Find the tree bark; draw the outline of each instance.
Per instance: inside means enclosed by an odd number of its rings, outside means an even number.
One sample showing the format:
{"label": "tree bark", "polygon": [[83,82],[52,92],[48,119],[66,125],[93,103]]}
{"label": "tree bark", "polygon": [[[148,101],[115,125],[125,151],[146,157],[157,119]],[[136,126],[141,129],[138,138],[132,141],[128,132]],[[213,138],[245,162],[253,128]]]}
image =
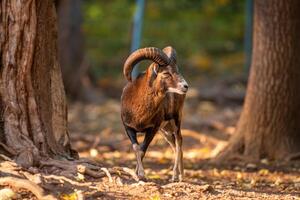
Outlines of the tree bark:
{"label": "tree bark", "polygon": [[300,62],[300,1],[296,0],[276,1],[278,0],[256,0],[254,10],[254,45],[252,63],[247,91],[244,107],[238,123],[236,133],[231,139],[226,149],[218,155],[217,160],[225,160],[229,158],[234,154],[238,153],[252,160],[257,160],[264,157],[270,159],[283,160],[292,156],[300,152],[300,72],[299,68]]}
{"label": "tree bark", "polygon": [[16,160],[16,162],[25,167],[29,167],[38,163],[42,158],[59,157],[69,158],[75,156],[75,152],[71,149],[70,144],[67,127],[67,108],[64,90],[60,68],[57,59],[57,36],[56,13],[53,0],[45,0],[41,1],[31,0],[23,0],[19,1],[9,0],[2,0],[0,3],[0,54],[1,58],[0,73],[0,133],[5,136],[1,140],[0,148]]}

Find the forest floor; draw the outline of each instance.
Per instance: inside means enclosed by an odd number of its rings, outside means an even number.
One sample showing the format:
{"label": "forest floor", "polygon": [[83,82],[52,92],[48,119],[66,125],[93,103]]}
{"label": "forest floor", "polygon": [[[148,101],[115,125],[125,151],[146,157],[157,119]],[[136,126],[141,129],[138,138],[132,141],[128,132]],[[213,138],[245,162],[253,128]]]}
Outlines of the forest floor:
{"label": "forest floor", "polygon": [[[184,109],[182,130],[183,140],[185,175],[183,182],[174,183],[170,181],[172,175],[173,153],[160,134],[157,134],[150,146],[144,161],[145,170],[148,182],[137,182],[131,176],[127,176],[121,173],[101,178],[94,178],[79,173],[72,178],[59,179],[48,179],[40,185],[46,192],[59,199],[71,200],[76,199],[147,199],[151,200],[168,199],[300,199],[300,162],[284,163],[277,163],[264,159],[257,163],[247,163],[238,160],[222,165],[214,164],[211,160],[227,143],[229,138],[234,131],[241,109],[241,102],[230,105],[221,101],[199,99],[196,91],[191,90]],[[131,169],[135,168],[135,156],[131,148],[131,144],[124,132],[120,118],[120,104],[118,100],[111,98],[100,104],[92,104],[72,103],[69,107],[69,127],[73,148],[79,152],[80,156],[91,159],[106,169],[127,167]],[[35,199],[34,195],[23,189],[16,191],[15,199]]]}

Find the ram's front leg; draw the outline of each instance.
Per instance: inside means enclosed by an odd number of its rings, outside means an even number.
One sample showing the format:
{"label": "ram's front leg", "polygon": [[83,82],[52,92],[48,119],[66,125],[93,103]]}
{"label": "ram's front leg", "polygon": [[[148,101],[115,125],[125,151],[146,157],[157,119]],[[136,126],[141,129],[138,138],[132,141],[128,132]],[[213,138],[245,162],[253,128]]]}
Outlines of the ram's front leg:
{"label": "ram's front leg", "polygon": [[136,171],[137,174],[139,179],[141,180],[145,180],[146,178],[145,179],[145,174],[142,162],[142,158],[144,157],[144,153],[141,149],[139,144],[135,143],[134,145],[133,143],[133,148],[135,152],[137,162]]}
{"label": "ram's front leg", "polygon": [[125,125],[125,129],[128,136],[132,144],[133,149],[135,153],[137,162],[136,170],[137,176],[138,174],[139,179],[144,180],[145,178],[145,174],[142,162],[142,159],[144,155],[144,153],[141,149],[140,145],[138,143],[137,139],[136,130],[133,129]]}

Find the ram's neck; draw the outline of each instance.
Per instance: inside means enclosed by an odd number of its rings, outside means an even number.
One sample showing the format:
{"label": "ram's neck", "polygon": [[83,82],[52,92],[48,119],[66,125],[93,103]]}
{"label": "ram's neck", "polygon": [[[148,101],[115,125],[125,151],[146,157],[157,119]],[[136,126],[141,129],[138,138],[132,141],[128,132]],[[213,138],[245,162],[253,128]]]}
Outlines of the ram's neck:
{"label": "ram's neck", "polygon": [[150,79],[149,77],[145,75],[140,81],[141,81],[144,83],[139,85],[144,87],[139,87],[138,91],[137,91],[139,99],[138,102],[140,111],[147,113],[151,112],[153,115],[158,110],[160,106],[162,106],[161,102],[163,101],[164,97],[164,95],[154,88],[153,85],[149,84]]}
{"label": "ram's neck", "polygon": [[122,119],[125,124],[137,130],[141,131],[147,128],[152,127],[156,124],[159,119],[160,112],[163,112],[163,101],[165,97],[160,93],[154,90],[149,84],[144,73],[144,76],[140,76],[133,82],[128,84],[124,89],[122,100]]}

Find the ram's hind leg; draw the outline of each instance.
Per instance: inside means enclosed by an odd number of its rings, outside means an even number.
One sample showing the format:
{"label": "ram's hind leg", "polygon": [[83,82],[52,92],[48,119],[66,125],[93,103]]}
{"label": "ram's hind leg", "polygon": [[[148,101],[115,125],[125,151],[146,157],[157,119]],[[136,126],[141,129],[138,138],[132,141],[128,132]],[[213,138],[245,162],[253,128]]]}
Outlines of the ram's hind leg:
{"label": "ram's hind leg", "polygon": [[177,166],[177,169],[179,173],[178,178],[179,181],[182,181],[183,179],[184,172],[183,163],[183,159],[182,142],[182,138],[181,131],[180,129],[176,132],[175,137],[175,142],[176,146],[175,155],[175,164],[173,165]]}
{"label": "ram's hind leg", "polygon": [[128,136],[132,144],[133,149],[135,153],[137,162],[136,171],[137,174],[139,178],[140,179],[144,180],[145,178],[145,174],[142,162],[142,159],[144,155],[143,151],[141,149],[140,145],[138,144],[137,137],[137,131],[125,125],[125,129]]}
{"label": "ram's hind leg", "polygon": [[162,132],[164,137],[170,145],[175,155],[173,171],[172,181],[182,181],[183,176],[183,172],[182,149],[182,139],[180,129],[179,131],[180,126],[176,125],[175,121],[174,120],[170,120],[172,121],[169,121],[162,126],[161,131]]}
{"label": "ram's hind leg", "polygon": [[175,141],[175,137],[172,131],[162,128],[160,130],[162,134],[162,135],[166,141],[167,141],[171,148],[173,152],[174,154],[175,152],[175,147],[176,149]]}

